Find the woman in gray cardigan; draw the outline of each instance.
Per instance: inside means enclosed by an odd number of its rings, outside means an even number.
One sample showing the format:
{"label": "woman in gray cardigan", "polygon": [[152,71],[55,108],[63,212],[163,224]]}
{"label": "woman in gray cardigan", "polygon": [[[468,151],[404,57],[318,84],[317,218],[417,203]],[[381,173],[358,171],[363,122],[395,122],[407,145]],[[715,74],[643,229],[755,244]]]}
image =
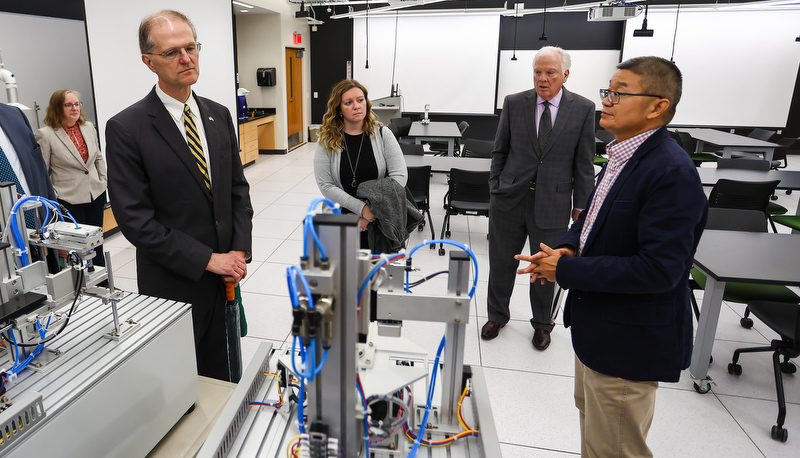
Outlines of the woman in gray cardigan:
{"label": "woman in gray cardigan", "polygon": [[[342,206],[344,210],[360,216],[359,227],[363,234],[369,223],[375,221],[375,216],[366,203],[355,196],[359,183],[384,177],[389,177],[397,181],[401,186],[405,186],[407,179],[407,169],[400,146],[392,133],[378,122],[371,110],[372,106],[368,98],[367,89],[355,80],[346,79],[340,82],[333,88],[320,130],[318,146],[315,153],[314,166],[316,180],[322,194]],[[362,237],[362,247],[366,247],[364,237]]]}

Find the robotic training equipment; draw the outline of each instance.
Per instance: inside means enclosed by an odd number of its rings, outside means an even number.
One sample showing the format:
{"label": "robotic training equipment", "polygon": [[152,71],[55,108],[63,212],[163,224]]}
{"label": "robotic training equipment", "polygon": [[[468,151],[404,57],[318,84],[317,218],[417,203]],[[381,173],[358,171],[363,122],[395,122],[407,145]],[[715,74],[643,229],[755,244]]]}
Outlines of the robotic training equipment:
{"label": "robotic training equipment", "polygon": [[[78,224],[61,204],[42,197],[32,196],[17,197],[14,183],[2,183],[0,187],[0,222],[3,228],[0,250],[0,422],[0,456],[11,454],[22,456],[45,455],[77,456],[94,455],[145,455],[163,436],[165,426],[170,428],[197,399],[197,377],[194,354],[190,306],[127,294],[114,288],[110,256],[106,256],[106,267],[94,266],[95,249],[104,243],[102,228]],[[108,408],[107,399],[116,399],[114,407],[146,416],[148,424],[132,432],[111,415],[93,426],[95,435],[85,435],[85,421],[90,412],[98,413]],[[164,352],[163,348],[170,348],[171,367],[168,380],[148,369]],[[50,250],[63,253],[65,266],[55,273],[50,273],[44,260]],[[129,393],[123,382],[140,376],[148,373],[148,389],[141,393]],[[158,320],[142,327],[134,316],[157,316]],[[149,390],[157,390],[161,402],[148,407]],[[35,230],[26,228],[25,211],[34,214]],[[107,280],[109,288],[96,286]]]}
{"label": "robotic training equipment", "polygon": [[[337,205],[325,198],[311,202],[304,224],[304,244],[299,266],[290,266],[286,272],[292,312],[292,348],[274,353],[266,343],[258,350],[198,456],[250,456],[254,453],[277,456],[401,458],[418,456],[447,457],[501,456],[482,369],[463,365],[466,325],[478,275],[477,259],[467,246],[451,240],[434,240],[422,243],[405,252],[375,255],[360,249],[356,215],[342,215]],[[459,248],[452,253],[446,270],[414,280],[413,255],[420,247],[441,242]],[[445,327],[433,364],[429,364],[428,351],[402,337],[402,323],[408,320],[444,323]],[[441,273],[448,274],[447,290],[439,294],[414,293],[414,288]]]}

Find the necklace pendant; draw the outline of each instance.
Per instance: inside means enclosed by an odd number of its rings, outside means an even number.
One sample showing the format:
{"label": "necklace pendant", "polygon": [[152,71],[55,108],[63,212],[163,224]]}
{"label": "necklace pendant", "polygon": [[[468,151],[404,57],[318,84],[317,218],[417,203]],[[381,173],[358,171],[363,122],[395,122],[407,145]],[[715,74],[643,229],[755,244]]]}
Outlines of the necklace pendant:
{"label": "necklace pendant", "polygon": [[353,179],[351,184],[353,188],[357,188],[357,183],[355,179],[355,178]]}

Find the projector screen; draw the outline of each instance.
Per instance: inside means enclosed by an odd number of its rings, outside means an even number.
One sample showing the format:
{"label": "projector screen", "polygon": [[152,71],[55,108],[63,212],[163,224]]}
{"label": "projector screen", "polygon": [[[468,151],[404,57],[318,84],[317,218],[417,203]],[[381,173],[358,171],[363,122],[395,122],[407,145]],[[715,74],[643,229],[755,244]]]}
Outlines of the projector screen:
{"label": "projector screen", "polygon": [[[782,128],[786,125],[800,61],[800,43],[794,41],[800,31],[800,10],[774,9],[770,11],[746,10],[691,11],[681,10],[678,15],[674,9],[669,11],[650,11],[648,15],[648,28],[655,30],[653,38],[633,37],[633,31],[642,26],[642,17],[627,20],[623,48],[623,59],[645,55],[654,55],[670,59],[674,38],[674,61],[683,73],[683,95],[671,125],[746,127],[769,127]],[[677,16],[677,35],[674,32]]]}
{"label": "projector screen", "polygon": [[[409,112],[423,112],[426,104],[430,104],[430,112],[437,113],[493,114],[496,82],[500,15],[474,15],[446,16],[439,15],[420,17],[369,17],[369,40],[367,40],[365,19],[355,19],[353,31],[353,77],[368,88],[371,99],[390,96],[394,66],[394,79],[403,97],[403,110]],[[368,53],[369,69],[365,68]],[[396,55],[396,64],[392,65]]]}
{"label": "projector screen", "polygon": [[[616,66],[619,62],[620,50],[567,50],[570,55],[572,63],[569,76],[565,85],[568,90],[581,95],[596,103],[597,111],[602,109],[601,102],[599,98],[599,89],[607,88],[609,80],[616,70]],[[503,50],[500,57],[497,108],[501,109],[505,96],[533,88],[533,59],[537,50],[516,51],[517,61],[510,61],[514,51]]]}

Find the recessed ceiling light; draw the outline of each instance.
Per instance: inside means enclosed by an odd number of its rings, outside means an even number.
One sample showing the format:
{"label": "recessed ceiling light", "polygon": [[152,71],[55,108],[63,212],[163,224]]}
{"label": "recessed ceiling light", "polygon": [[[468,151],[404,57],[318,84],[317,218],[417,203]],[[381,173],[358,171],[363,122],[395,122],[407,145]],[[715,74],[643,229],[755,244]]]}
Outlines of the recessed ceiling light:
{"label": "recessed ceiling light", "polygon": [[241,11],[240,9],[240,13],[247,13],[250,11],[246,9],[242,9]]}

